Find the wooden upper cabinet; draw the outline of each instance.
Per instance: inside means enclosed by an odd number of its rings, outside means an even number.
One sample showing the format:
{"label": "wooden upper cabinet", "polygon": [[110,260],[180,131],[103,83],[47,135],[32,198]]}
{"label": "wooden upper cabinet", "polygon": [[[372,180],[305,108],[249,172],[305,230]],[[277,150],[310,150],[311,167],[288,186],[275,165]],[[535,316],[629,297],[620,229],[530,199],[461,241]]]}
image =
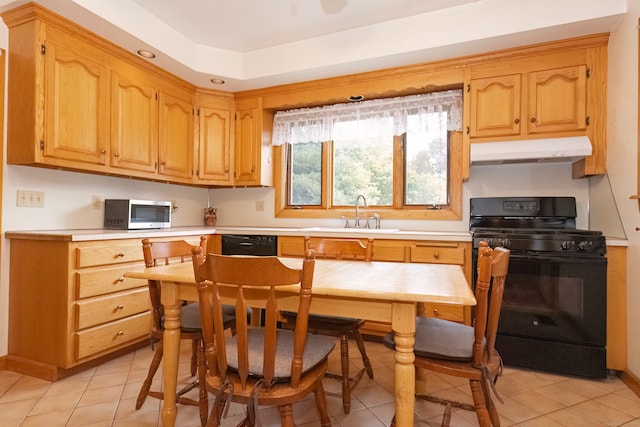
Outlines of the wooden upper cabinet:
{"label": "wooden upper cabinet", "polygon": [[[585,132],[586,124],[586,93],[587,69],[586,65],[579,65],[526,73],[526,85],[522,84],[522,74],[513,74],[474,79],[469,82],[470,102],[469,134],[471,138],[521,136],[542,133],[557,133],[579,131]],[[524,110],[520,106],[525,106]]]}
{"label": "wooden upper cabinet", "polygon": [[235,165],[234,180],[236,185],[259,185],[260,169],[261,125],[260,109],[258,100],[253,99],[240,102],[236,105],[235,122]]}
{"label": "wooden upper cabinet", "polygon": [[193,100],[188,98],[186,93],[181,98],[172,93],[161,91],[159,95],[160,124],[159,135],[159,164],[158,173],[165,176],[192,180],[193,138]]}
{"label": "wooden upper cabinet", "polygon": [[46,125],[42,146],[45,157],[104,165],[106,161],[109,144],[109,102],[109,78],[107,68],[86,54],[92,50],[91,46],[76,40],[70,45],[56,42],[57,38],[54,32],[50,31],[48,39],[43,48],[45,60],[44,76],[45,94],[45,120]]}
{"label": "wooden upper cabinet", "polygon": [[112,143],[111,166],[129,170],[149,172],[155,172],[157,167],[158,151],[158,107],[157,90],[152,84],[139,81],[128,77],[122,73],[114,71],[112,75]]}
{"label": "wooden upper cabinet", "polygon": [[528,133],[578,131],[586,129],[586,92],[587,70],[586,65],[575,66],[529,73],[528,80],[529,84],[528,97]]}
{"label": "wooden upper cabinet", "polygon": [[469,136],[474,137],[520,135],[520,108],[521,74],[511,74],[502,76],[474,79],[469,82],[470,100],[470,121]]}
{"label": "wooden upper cabinet", "polygon": [[198,140],[196,158],[197,166],[197,183],[215,185],[233,185],[232,159],[233,153],[231,129],[232,129],[233,97],[226,95],[196,95],[196,101],[198,114],[196,122]]}
{"label": "wooden upper cabinet", "polygon": [[[71,168],[99,172],[107,171],[110,142],[109,120],[110,116],[109,69],[102,55],[87,41],[72,36],[56,27],[35,19],[37,7],[31,3],[22,9],[3,13],[3,18],[10,31],[9,43],[7,131],[7,160],[9,164],[41,165],[49,167]],[[33,14],[32,20],[24,17]]]}

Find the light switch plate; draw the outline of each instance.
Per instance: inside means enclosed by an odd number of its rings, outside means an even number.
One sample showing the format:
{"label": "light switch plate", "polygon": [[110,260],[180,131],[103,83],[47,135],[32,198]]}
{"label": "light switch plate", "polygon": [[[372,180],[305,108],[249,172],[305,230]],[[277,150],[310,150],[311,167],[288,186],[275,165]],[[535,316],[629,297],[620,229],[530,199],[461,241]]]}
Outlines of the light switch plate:
{"label": "light switch plate", "polygon": [[17,190],[17,207],[35,207],[44,208],[44,192],[39,191],[21,190]]}

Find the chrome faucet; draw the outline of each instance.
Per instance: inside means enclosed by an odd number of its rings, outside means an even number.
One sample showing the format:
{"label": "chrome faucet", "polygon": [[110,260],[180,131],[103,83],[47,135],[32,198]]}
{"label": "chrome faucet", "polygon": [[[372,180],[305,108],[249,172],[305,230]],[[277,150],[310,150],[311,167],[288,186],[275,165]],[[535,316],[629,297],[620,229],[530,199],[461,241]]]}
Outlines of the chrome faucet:
{"label": "chrome faucet", "polygon": [[363,202],[363,207],[368,207],[366,199],[364,195],[361,194],[357,196],[355,204],[355,220],[354,227],[359,229],[360,225],[359,206],[359,202],[361,198]]}

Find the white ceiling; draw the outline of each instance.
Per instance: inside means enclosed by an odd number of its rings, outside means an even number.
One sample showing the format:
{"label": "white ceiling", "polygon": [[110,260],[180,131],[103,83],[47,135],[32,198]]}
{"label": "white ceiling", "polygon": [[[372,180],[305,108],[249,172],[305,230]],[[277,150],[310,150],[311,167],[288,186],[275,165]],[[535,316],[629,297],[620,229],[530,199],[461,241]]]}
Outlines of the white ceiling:
{"label": "white ceiling", "polygon": [[[38,0],[40,4],[82,25],[132,52],[142,48],[154,51],[158,56],[151,61],[200,87],[209,87],[232,92],[448,58],[516,46],[609,31],[626,11],[626,0],[302,0]],[[0,12],[22,4],[27,0],[0,0]],[[215,86],[209,81],[213,76],[225,79],[225,85]]]}

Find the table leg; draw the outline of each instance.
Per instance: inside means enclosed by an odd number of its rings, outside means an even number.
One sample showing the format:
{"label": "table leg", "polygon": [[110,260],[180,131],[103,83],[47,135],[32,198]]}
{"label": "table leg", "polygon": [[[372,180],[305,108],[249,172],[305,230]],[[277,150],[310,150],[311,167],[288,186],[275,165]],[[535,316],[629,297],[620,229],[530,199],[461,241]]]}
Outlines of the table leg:
{"label": "table leg", "polygon": [[413,426],[414,418],[415,396],[415,370],[414,366],[415,356],[414,352],[415,332],[416,304],[404,303],[394,303],[392,315],[392,328],[394,332],[395,346],[395,415],[397,427],[408,427]]}
{"label": "table leg", "polygon": [[176,396],[180,341],[180,302],[177,297],[177,284],[163,281],[161,298],[164,308],[165,321],[164,322],[163,345],[163,388],[164,392],[163,399],[163,406],[161,414],[162,424],[165,427],[174,427],[177,415]]}

